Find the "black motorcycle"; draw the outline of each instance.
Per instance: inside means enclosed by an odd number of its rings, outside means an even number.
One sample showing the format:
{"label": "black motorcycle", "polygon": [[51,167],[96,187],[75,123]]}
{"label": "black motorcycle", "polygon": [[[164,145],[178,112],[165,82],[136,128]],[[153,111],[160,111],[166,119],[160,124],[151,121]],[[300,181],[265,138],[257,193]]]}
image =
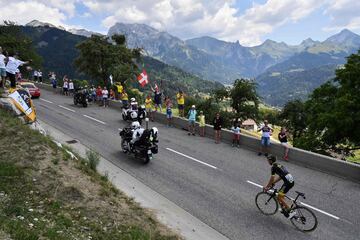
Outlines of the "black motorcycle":
{"label": "black motorcycle", "polygon": [[141,125],[142,121],[146,118],[146,111],[144,106],[140,106],[136,109],[135,110],[131,108],[132,107],[128,105],[122,107],[122,119],[125,121],[138,121]]}
{"label": "black motorcycle", "polygon": [[153,158],[153,154],[158,154],[158,149],[157,130],[154,126],[150,131],[149,129],[145,129],[139,140],[134,143],[133,145],[130,143],[132,139],[134,129],[133,131],[130,127],[120,130],[119,136],[120,134],[121,138],[121,147],[123,152],[129,154],[134,154],[136,158],[137,157],[143,159],[143,163],[146,164]]}
{"label": "black motorcycle", "polygon": [[86,107],[88,106],[89,96],[88,91],[85,89],[78,89],[74,94],[73,98],[74,104],[75,105],[80,104],[84,107]]}

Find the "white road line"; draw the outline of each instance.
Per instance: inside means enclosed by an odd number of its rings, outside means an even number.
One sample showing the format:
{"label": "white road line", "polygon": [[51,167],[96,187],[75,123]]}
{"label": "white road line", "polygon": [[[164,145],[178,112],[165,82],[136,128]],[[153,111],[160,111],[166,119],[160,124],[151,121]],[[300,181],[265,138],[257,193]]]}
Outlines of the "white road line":
{"label": "white road line", "polygon": [[57,106],[64,109],[75,113],[75,111],[69,108],[65,107],[61,105],[59,105]]}
{"label": "white road line", "polygon": [[40,100],[48,103],[54,103],[50,101],[42,98],[40,98]]}
{"label": "white road line", "polygon": [[[312,206],[303,202],[300,202],[300,204],[301,204],[312,209],[321,213],[328,216],[333,218],[337,220],[340,220],[340,218],[332,214],[326,212],[322,210]],[[246,181],[251,184],[260,188],[262,188],[264,187],[259,184],[255,183],[248,180]],[[290,199],[294,200],[293,198]]]}
{"label": "white road line", "polygon": [[218,168],[214,166],[199,160],[192,157],[179,152],[174,150],[170,148],[165,148],[168,150],[182,156],[192,160],[199,163],[214,169],[218,169]]}
{"label": "white road line", "polygon": [[95,118],[91,117],[87,115],[82,115],[85,117],[97,122],[102,124],[105,125],[106,125],[106,123]]}

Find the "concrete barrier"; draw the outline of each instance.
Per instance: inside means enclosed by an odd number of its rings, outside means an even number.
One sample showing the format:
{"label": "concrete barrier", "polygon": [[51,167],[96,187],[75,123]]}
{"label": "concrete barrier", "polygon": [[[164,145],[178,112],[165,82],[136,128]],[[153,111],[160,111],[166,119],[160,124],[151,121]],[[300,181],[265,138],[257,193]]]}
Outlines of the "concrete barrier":
{"label": "concrete barrier", "polygon": [[[291,148],[289,152],[289,157],[292,163],[296,164],[330,174],[355,181],[360,183],[360,165],[347,162],[333,158],[311,152],[296,148]],[[260,139],[247,135],[241,134],[240,141],[241,146],[245,148],[256,152],[260,150]],[[173,122],[174,127],[181,129],[187,129],[188,125],[188,121],[184,118],[174,117]],[[272,143],[270,149],[270,153],[282,157],[285,149],[278,143]],[[221,133],[221,140],[228,143],[232,143],[232,132],[225,129]],[[161,123],[166,124],[167,122],[166,115],[162,113],[156,112],[154,114],[154,120]],[[212,126],[207,124],[205,128],[205,133],[207,137],[214,138],[214,131]],[[121,111],[122,104],[118,101],[110,101],[110,107]],[[50,84],[35,84],[39,87],[48,90],[55,91]]]}

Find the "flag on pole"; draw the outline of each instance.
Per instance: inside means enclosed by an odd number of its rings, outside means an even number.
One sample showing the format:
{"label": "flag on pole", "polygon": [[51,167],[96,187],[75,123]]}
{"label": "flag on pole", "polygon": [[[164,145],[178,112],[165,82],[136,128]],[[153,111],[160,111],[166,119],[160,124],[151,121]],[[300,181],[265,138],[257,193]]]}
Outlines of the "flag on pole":
{"label": "flag on pole", "polygon": [[113,76],[111,74],[109,77],[111,85],[113,85]]}
{"label": "flag on pole", "polygon": [[148,78],[148,76],[145,69],[144,68],[142,72],[137,78],[141,86],[142,87],[143,87],[147,84],[149,83]]}

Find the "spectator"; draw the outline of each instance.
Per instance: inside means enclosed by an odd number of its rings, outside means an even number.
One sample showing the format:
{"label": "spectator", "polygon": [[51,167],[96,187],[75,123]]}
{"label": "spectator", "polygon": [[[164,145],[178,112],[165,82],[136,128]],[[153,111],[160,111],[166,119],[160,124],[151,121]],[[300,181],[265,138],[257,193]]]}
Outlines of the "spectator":
{"label": "spectator", "polygon": [[38,75],[38,80],[41,84],[43,80],[42,77],[42,72],[40,69],[36,72],[38,73],[37,77]]}
{"label": "spectator", "polygon": [[93,84],[92,87],[90,89],[90,94],[92,102],[95,103],[96,101],[97,96],[96,93],[97,90]]}
{"label": "spectator", "polygon": [[6,75],[8,76],[11,83],[11,88],[16,88],[16,74],[19,70],[18,69],[19,66],[26,64],[30,63],[29,62],[25,62],[17,59],[17,55],[15,54],[10,54],[10,57],[9,55],[8,60],[6,66]]}
{"label": "spectator", "polygon": [[179,114],[180,117],[184,117],[184,108],[185,98],[183,92],[181,90],[177,93],[176,98],[177,96],[177,102],[178,106]]}
{"label": "spectator", "polygon": [[127,91],[126,93],[125,89],[123,89],[123,92],[121,96],[122,103],[123,107],[127,106],[128,104],[129,99],[128,96]]}
{"label": "spectator", "polygon": [[115,84],[117,92],[117,99],[121,99],[121,96],[123,92],[123,87],[121,83],[119,82],[115,83]]}
{"label": "spectator", "polygon": [[103,105],[104,107],[108,107],[109,103],[108,97],[109,99],[109,93],[106,87],[104,87],[102,91],[102,95]]}
{"label": "spectator", "polygon": [[215,143],[218,144],[220,143],[221,134],[221,130],[223,122],[222,118],[221,118],[219,113],[216,113],[216,115],[213,121],[214,130],[215,134]]}
{"label": "spectator", "polygon": [[152,106],[153,102],[151,98],[151,96],[152,95],[148,94],[145,100],[145,108],[147,113],[150,118],[151,121],[154,121],[153,117]]}
{"label": "spectator", "polygon": [[56,74],[54,72],[50,72],[49,74],[49,78],[54,89],[56,90],[57,86]]}
{"label": "spectator", "polygon": [[241,130],[238,122],[236,121],[231,129],[233,133],[233,136],[232,147],[236,146],[234,145],[236,144],[239,149],[240,145],[240,134]]}
{"label": "spectator", "polygon": [[170,98],[168,97],[166,97],[165,100],[166,110],[166,114],[169,128],[170,127],[172,126],[172,102]]}
{"label": "spectator", "polygon": [[72,80],[70,79],[68,84],[69,94],[69,95],[73,95],[74,93],[74,84]]}
{"label": "spectator", "polygon": [[157,85],[155,83],[155,89],[151,87],[151,88],[154,93],[154,99],[155,107],[155,111],[157,111],[158,107],[161,113],[162,111],[162,93]]}
{"label": "spectator", "polygon": [[200,111],[200,114],[198,118],[199,120],[199,133],[201,137],[204,137],[205,135],[205,114],[204,116],[203,111]]}
{"label": "spectator", "polygon": [[288,146],[287,135],[288,135],[286,129],[283,127],[282,126],[280,133],[278,134],[278,138],[281,144],[284,148],[284,155],[283,159],[286,161],[288,161],[289,145]]}
{"label": "spectator", "polygon": [[33,81],[38,82],[38,71],[36,70],[34,70],[33,75]]}
{"label": "spectator", "polygon": [[68,80],[66,74],[63,78],[63,94],[67,96],[68,94],[69,85]]}
{"label": "spectator", "polygon": [[195,105],[192,105],[192,106],[188,113],[188,119],[189,123],[188,132],[189,130],[188,135],[192,135],[191,134],[195,136],[195,125],[196,117],[197,113]]}
{"label": "spectator", "polygon": [[5,88],[6,74],[6,64],[7,58],[3,53],[3,51],[1,47],[0,48],[0,88]]}
{"label": "spectator", "polygon": [[102,101],[102,89],[99,85],[96,90],[96,95],[97,101],[99,104],[100,105]]}
{"label": "spectator", "polygon": [[272,128],[268,126],[268,121],[266,120],[264,120],[264,126],[259,129],[258,131],[262,131],[261,144],[261,151],[258,153],[259,157],[263,153],[264,153],[266,157],[268,154],[268,149],[270,145],[270,137],[272,133]]}
{"label": "spectator", "polygon": [[115,93],[113,89],[111,87],[110,90],[110,98],[111,100],[115,100]]}

